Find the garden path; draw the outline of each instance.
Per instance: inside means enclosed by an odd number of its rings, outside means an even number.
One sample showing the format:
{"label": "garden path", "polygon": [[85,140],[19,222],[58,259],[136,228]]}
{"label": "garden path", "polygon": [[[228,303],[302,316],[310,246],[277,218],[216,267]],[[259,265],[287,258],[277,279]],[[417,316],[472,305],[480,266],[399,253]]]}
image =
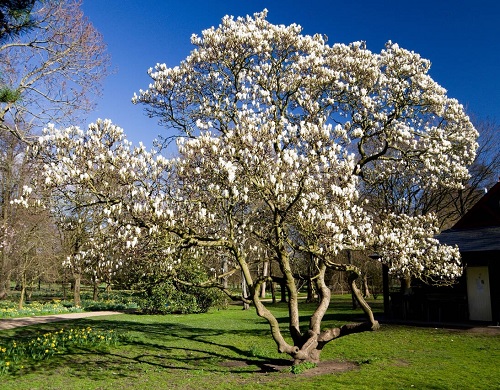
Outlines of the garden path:
{"label": "garden path", "polygon": [[0,319],[0,330],[5,330],[20,327],[33,325],[54,322],[83,318],[98,316],[104,316],[122,314],[124,313],[113,311],[101,311],[99,312],[89,312],[73,313],[39,316],[16,318]]}
{"label": "garden path", "polygon": [[[113,311],[100,311],[96,312],[89,312],[71,313],[29,317],[15,318],[0,319],[0,331],[20,327],[55,322],[98,316],[105,316],[123,314],[123,312]],[[500,326],[470,326],[470,325],[457,328],[441,324],[443,328],[449,329],[450,331],[479,333],[500,336]],[[422,326],[422,322],[418,325]],[[411,326],[411,323],[406,324]]]}

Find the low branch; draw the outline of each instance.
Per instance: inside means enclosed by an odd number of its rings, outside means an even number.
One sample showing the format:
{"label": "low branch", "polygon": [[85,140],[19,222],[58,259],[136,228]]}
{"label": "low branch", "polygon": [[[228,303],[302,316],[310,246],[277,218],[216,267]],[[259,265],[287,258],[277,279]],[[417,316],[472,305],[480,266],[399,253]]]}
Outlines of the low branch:
{"label": "low branch", "polygon": [[347,324],[340,327],[328,329],[319,333],[317,340],[318,345],[316,348],[320,350],[329,342],[337,338],[356,333],[376,330],[380,328],[378,321],[375,320],[373,313],[370,307],[363,297],[361,292],[356,285],[355,282],[361,274],[360,269],[356,266],[352,264],[348,264],[334,263],[329,261],[325,261],[325,265],[330,268],[348,273],[348,279],[350,287],[354,295],[356,300],[367,316],[369,321],[360,323]]}
{"label": "low branch", "polygon": [[[257,315],[265,319],[268,323],[270,327],[272,336],[277,346],[280,353],[286,353],[292,356],[298,353],[300,349],[296,346],[293,346],[286,342],[281,333],[279,323],[275,316],[266,308],[260,299],[259,294],[259,288],[252,288],[252,300],[256,308]],[[257,286],[264,281],[265,278],[263,278],[257,282]]]}
{"label": "low branch", "polygon": [[184,280],[178,278],[174,276],[173,279],[175,282],[189,287],[206,288],[206,289],[211,288],[215,288],[221,291],[233,301],[242,301],[251,305],[252,301],[246,298],[241,295],[236,295],[229,289],[225,287],[221,284],[212,280],[206,281],[202,283],[198,283],[188,282]]}

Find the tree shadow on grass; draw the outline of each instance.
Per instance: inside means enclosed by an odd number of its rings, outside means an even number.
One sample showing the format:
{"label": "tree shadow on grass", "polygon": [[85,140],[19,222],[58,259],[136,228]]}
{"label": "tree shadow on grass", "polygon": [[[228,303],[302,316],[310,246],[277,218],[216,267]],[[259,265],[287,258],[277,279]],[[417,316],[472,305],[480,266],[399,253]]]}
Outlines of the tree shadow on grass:
{"label": "tree shadow on grass", "polygon": [[55,371],[70,368],[72,376],[90,378],[94,380],[104,379],[110,375],[117,377],[132,377],[150,370],[167,370],[176,372],[189,371],[203,371],[217,373],[266,373],[276,371],[275,366],[290,365],[290,360],[269,358],[263,348],[252,349],[252,345],[240,342],[246,338],[270,337],[268,329],[227,329],[219,330],[208,327],[200,327],[168,322],[150,324],[124,320],[95,318],[39,325],[35,327],[20,328],[9,331],[9,337],[1,334],[0,341],[28,339],[37,335],[56,331],[61,329],[90,327],[94,330],[113,330],[119,335],[123,335],[118,347],[112,347],[105,350],[77,347],[33,366],[28,369],[42,375],[50,375]]}
{"label": "tree shadow on grass", "polygon": [[[265,320],[257,317],[247,321],[246,325],[231,328],[225,321],[223,329],[215,329],[216,323],[205,326],[192,326],[185,322],[180,323],[167,315],[158,317],[159,321],[142,321],[141,316],[137,316],[137,321],[132,317],[85,318],[66,322],[51,323],[6,331],[0,333],[0,344],[10,340],[28,339],[38,334],[53,332],[62,328],[87,328],[106,330],[112,329],[119,335],[124,335],[118,347],[105,350],[75,349],[34,366],[36,373],[47,374],[67,366],[71,371],[71,375],[80,376],[97,380],[111,374],[118,377],[131,377],[142,374],[148,370],[168,370],[173,372],[200,371],[219,373],[267,373],[276,371],[276,367],[290,366],[292,360],[272,358],[276,347],[271,338],[269,328]],[[345,323],[364,321],[363,314],[358,311],[353,311],[346,307],[334,307],[325,316],[323,322],[327,327],[340,326]],[[288,326],[286,304],[269,305],[271,310],[277,310],[277,318],[284,331]],[[312,304],[303,313],[302,322],[305,326],[308,321],[308,315],[316,305]]]}

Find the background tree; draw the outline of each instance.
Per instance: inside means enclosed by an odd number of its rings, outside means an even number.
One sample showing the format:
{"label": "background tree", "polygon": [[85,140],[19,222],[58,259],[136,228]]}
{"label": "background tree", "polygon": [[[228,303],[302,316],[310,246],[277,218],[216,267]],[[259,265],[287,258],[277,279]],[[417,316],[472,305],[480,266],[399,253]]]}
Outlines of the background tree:
{"label": "background tree", "polygon": [[0,127],[22,138],[34,128],[40,128],[48,122],[59,123],[72,123],[81,115],[93,107],[94,99],[100,92],[101,82],[108,72],[109,59],[101,36],[83,14],[80,0],[41,0],[36,2],[31,10],[28,1],[26,10],[30,10],[29,14],[22,14],[29,16],[29,29],[2,39],[0,46],[0,87],[6,91],[16,91],[13,97],[1,99],[0,108]]}
{"label": "background tree", "polygon": [[68,270],[71,278],[71,284],[73,295],[74,304],[77,308],[81,306],[81,283],[87,269],[86,264],[86,258],[91,232],[87,231],[88,226],[92,221],[87,220],[83,214],[88,214],[83,212],[78,213],[73,210],[74,215],[68,216],[60,216],[59,228],[61,232],[63,244],[63,252],[65,256],[63,263],[63,267]]}
{"label": "background tree", "polygon": [[[105,52],[106,48],[100,35],[81,12],[81,1],[66,0],[42,1],[12,1],[2,2],[0,9],[2,17],[2,27],[0,39],[0,125],[2,132],[12,134],[19,139],[26,141],[28,136],[38,129],[48,121],[63,123],[75,120],[93,107],[93,99],[99,94],[101,82],[108,72],[109,59]],[[5,238],[12,230],[15,222],[11,217],[10,200],[14,199],[18,194],[26,175],[13,170],[23,159],[22,145],[7,135],[2,135],[2,139],[9,140],[2,159],[2,224]],[[7,290],[2,287],[9,285],[10,267],[7,252],[3,249],[0,270],[0,296],[5,296]]]}
{"label": "background tree", "polygon": [[[159,155],[146,152],[144,147],[132,149],[130,143],[125,140],[122,130],[107,121],[100,121],[85,132],[75,127],[66,129],[59,133],[65,145],[60,144],[52,138],[54,129],[48,129],[31,150],[37,160],[41,159],[40,169],[34,180],[44,204],[58,220],[67,253],[66,267],[73,276],[75,304],[79,304],[79,283],[85,277],[92,280],[95,287],[99,281],[111,282],[117,275],[126,286],[138,286],[145,291],[149,298],[156,300],[161,292],[154,289],[166,283],[165,275],[180,258],[189,258],[189,253],[184,254],[182,247],[178,252],[172,251],[173,242],[178,241],[163,224],[172,225],[172,221],[164,219],[162,208],[166,192],[171,163]],[[208,304],[216,301],[217,297],[213,293],[196,291],[194,286],[178,283],[174,285],[168,280],[169,286],[182,294],[168,297],[180,302],[188,296],[194,301],[188,306],[184,303],[181,310],[208,310]],[[165,304],[158,306],[155,302],[151,309],[165,311]],[[174,310],[174,303],[170,300],[170,310]],[[51,171],[51,175],[45,175],[46,168]],[[160,299],[164,304],[166,297]]]}
{"label": "background tree", "polygon": [[[363,194],[370,201],[370,206],[375,210],[383,210],[383,213],[390,213],[403,214],[415,216],[427,216],[432,214],[436,216],[439,230],[444,230],[451,227],[457,221],[483,196],[484,192],[498,181],[498,175],[500,171],[500,152],[497,146],[499,139],[498,125],[491,121],[477,120],[478,138],[479,146],[474,160],[469,168],[470,176],[463,179],[462,184],[459,188],[451,188],[446,184],[424,187],[418,184],[418,176],[421,174],[416,172],[414,177],[401,175],[398,171],[389,172],[385,175],[370,178],[364,181]],[[403,275],[401,280],[403,293],[408,294],[411,290],[411,274]],[[380,219],[385,218],[382,213]]]}
{"label": "background tree", "polygon": [[55,273],[57,274],[61,267],[61,251],[59,239],[56,228],[49,214],[45,211],[41,211],[34,213],[29,210],[21,210],[17,213],[21,213],[14,228],[16,233],[15,240],[10,244],[11,249],[10,258],[13,268],[12,276],[20,290],[19,305],[17,306],[21,309],[26,298],[30,299],[35,283],[47,280]]}
{"label": "background tree", "polygon": [[500,150],[498,146],[500,143],[500,125],[496,122],[489,120],[483,120],[475,118],[474,122],[479,133],[478,141],[479,145],[474,162],[469,168],[470,174],[470,178],[465,182],[463,187],[455,191],[451,191],[443,197],[449,202],[443,202],[445,206],[438,213],[443,227],[449,227],[456,222],[483,196],[485,191],[492,187],[500,179]]}
{"label": "background tree", "polygon": [[30,183],[31,177],[36,168],[26,158],[25,146],[18,138],[7,132],[0,132],[0,183],[1,187],[0,200],[1,221],[0,270],[0,298],[5,298],[9,293],[11,281],[16,281],[22,291],[20,305],[22,306],[26,289],[31,283],[57,271],[58,267],[54,267],[54,260],[60,256],[60,247],[56,244],[58,237],[54,222],[45,210],[25,210],[12,204],[13,200],[21,194],[24,186]]}
{"label": "background tree", "polygon": [[0,237],[1,241],[0,250],[0,299],[5,298],[10,289],[11,275],[15,267],[14,262],[11,256],[15,251],[14,247],[17,240],[22,238],[22,230],[17,232],[17,226],[22,220],[22,212],[18,213],[15,208],[11,205],[11,201],[20,195],[23,185],[29,183],[29,172],[24,154],[24,145],[10,133],[2,132],[0,135],[0,180],[1,190],[0,197],[1,225]]}
{"label": "background tree", "polygon": [[382,176],[365,181],[363,191],[373,208],[387,211],[412,215],[426,215],[432,212],[437,216],[440,228],[445,229],[450,227],[464,215],[477,201],[483,195],[485,191],[497,182],[500,169],[500,152],[497,147],[499,140],[499,126],[493,122],[484,120],[477,120],[476,127],[479,133],[479,144],[475,159],[469,168],[470,176],[464,179],[461,187],[455,189],[445,185],[441,185],[424,188],[418,185],[416,177],[403,177],[397,172],[390,172],[386,176]]}

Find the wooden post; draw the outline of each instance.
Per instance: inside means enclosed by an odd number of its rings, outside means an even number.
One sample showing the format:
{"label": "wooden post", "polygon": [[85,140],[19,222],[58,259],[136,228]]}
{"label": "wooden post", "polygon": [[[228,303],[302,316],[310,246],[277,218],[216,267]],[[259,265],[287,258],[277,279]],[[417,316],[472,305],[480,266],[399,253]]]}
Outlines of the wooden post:
{"label": "wooden post", "polygon": [[384,314],[387,318],[391,316],[390,309],[390,305],[389,284],[389,268],[386,264],[382,264],[383,287],[383,296],[384,310]]}

